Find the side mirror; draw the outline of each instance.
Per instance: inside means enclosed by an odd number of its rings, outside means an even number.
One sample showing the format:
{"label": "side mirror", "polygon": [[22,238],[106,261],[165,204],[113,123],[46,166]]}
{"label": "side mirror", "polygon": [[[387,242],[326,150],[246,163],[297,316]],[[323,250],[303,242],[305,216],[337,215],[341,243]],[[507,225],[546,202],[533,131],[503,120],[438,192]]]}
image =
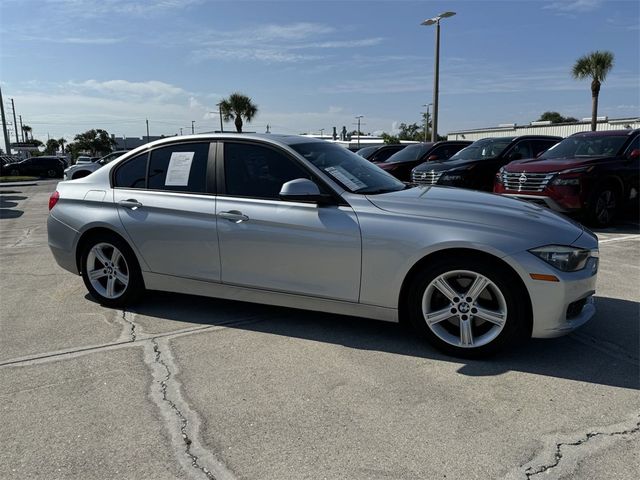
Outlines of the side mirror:
{"label": "side mirror", "polygon": [[634,149],[628,154],[627,158],[630,160],[640,158],[640,149]]}
{"label": "side mirror", "polygon": [[311,180],[303,178],[299,178],[287,182],[282,185],[279,195],[282,199],[303,202],[313,202],[321,204],[331,203],[332,195],[321,194],[321,193],[317,185]]}
{"label": "side mirror", "polygon": [[428,161],[438,160],[438,155],[437,155],[433,154],[435,155],[431,155],[427,158],[427,162]]}

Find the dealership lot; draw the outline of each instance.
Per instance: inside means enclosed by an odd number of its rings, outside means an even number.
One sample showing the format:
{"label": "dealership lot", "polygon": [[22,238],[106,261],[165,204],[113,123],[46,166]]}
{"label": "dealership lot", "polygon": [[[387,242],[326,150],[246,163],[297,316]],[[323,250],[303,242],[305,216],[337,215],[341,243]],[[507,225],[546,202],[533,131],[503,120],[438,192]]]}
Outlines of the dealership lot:
{"label": "dealership lot", "polygon": [[0,186],[0,348],[1,421],[0,478],[214,478],[218,479],[349,478],[635,478],[640,466],[639,330],[640,298],[640,227],[630,218],[602,232],[597,316],[581,330],[561,339],[531,341],[525,346],[488,361],[463,361],[440,354],[400,326],[359,319],[181,295],[152,293],[132,311],[103,309],[88,296],[81,279],[57,267],[46,245],[47,202],[56,182],[40,182],[36,186]]}

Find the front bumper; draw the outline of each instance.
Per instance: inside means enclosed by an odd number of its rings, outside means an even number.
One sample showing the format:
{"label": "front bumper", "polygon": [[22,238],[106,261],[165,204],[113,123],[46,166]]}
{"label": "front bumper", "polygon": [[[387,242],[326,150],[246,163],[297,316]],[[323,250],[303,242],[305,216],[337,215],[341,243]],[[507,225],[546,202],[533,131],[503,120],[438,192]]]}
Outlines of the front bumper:
{"label": "front bumper", "polygon": [[[577,272],[562,272],[552,267],[528,252],[522,252],[511,257],[524,281],[530,296],[533,315],[532,338],[551,338],[564,335],[576,329],[591,319],[595,313],[595,305],[592,297],[595,293],[597,274],[597,259],[592,258],[586,268]],[[558,282],[531,279],[530,273],[553,275],[558,278]]]}

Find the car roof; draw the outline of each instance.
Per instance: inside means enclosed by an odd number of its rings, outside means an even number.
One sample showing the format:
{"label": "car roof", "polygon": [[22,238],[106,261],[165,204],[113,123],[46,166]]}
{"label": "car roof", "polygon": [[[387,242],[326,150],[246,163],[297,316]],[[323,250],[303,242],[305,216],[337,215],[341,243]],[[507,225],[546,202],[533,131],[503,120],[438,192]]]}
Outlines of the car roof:
{"label": "car roof", "polygon": [[623,129],[619,130],[607,130],[595,131],[579,132],[570,136],[583,136],[587,137],[594,136],[629,136],[634,134],[640,132],[640,129]]}

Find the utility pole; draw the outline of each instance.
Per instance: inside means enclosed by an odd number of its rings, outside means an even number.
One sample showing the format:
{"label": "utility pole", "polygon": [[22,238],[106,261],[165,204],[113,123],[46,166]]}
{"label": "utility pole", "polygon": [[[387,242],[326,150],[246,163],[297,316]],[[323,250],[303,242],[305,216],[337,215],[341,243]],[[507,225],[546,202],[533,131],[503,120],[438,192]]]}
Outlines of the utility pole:
{"label": "utility pole", "polygon": [[6,120],[3,101],[1,92],[0,88],[0,107],[2,123],[3,131],[5,146],[7,154],[11,155],[12,153],[11,147],[9,139],[6,124],[7,126]]}
{"label": "utility pole", "polygon": [[424,141],[427,142],[427,134],[429,122],[429,114],[430,116],[429,108],[432,104],[430,103],[428,104],[424,104],[423,106],[427,108],[426,112],[424,130]]}
{"label": "utility pole", "polygon": [[24,135],[23,124],[21,115],[19,115],[20,125],[21,135],[23,144],[25,142]]}
{"label": "utility pole", "polygon": [[270,130],[270,126],[268,123],[266,126],[266,132],[267,134],[271,133]]}
{"label": "utility pole", "polygon": [[147,143],[149,143],[149,122],[147,118],[146,121],[146,125],[147,139]]}
{"label": "utility pole", "polygon": [[20,141],[19,137],[18,136],[18,130],[16,118],[15,107],[14,103],[14,99],[12,97],[11,101],[13,113],[14,123],[16,138],[16,143],[19,143]]}
{"label": "utility pole", "polygon": [[359,115],[355,117],[357,120],[357,141],[358,149],[360,146],[360,132],[361,120],[363,117],[363,115]]}
{"label": "utility pole", "polygon": [[195,134],[194,126],[195,122],[193,119],[191,122],[191,126],[192,134]]}
{"label": "utility pole", "polygon": [[184,128],[180,127],[180,136],[184,135],[183,134],[183,129]]}
{"label": "utility pole", "polygon": [[320,128],[321,138],[323,138],[323,134],[324,130],[323,127],[321,130]]}
{"label": "utility pole", "polygon": [[221,106],[222,102],[221,102],[217,104],[220,121],[220,132],[222,133],[224,132],[223,127],[223,112],[222,114]]}

